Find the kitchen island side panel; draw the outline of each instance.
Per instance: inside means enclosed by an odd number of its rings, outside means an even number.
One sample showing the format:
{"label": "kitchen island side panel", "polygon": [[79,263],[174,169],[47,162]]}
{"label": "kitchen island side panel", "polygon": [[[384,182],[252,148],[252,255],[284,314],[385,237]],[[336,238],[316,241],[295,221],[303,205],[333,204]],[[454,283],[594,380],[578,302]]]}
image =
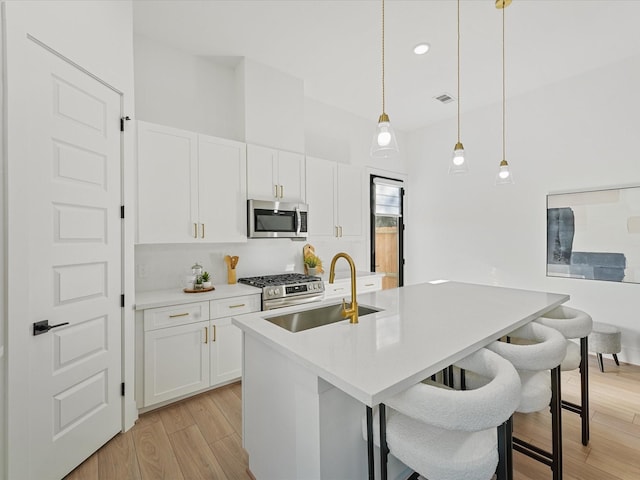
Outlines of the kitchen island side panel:
{"label": "kitchen island side panel", "polygon": [[[367,461],[366,444],[362,435],[362,419],[365,413],[365,405],[254,337],[245,333],[243,337],[244,349],[243,378],[243,444],[249,455],[249,468],[254,476],[260,480],[363,479],[367,478]],[[388,479],[406,478],[410,473],[406,466],[393,457],[389,457]]]}

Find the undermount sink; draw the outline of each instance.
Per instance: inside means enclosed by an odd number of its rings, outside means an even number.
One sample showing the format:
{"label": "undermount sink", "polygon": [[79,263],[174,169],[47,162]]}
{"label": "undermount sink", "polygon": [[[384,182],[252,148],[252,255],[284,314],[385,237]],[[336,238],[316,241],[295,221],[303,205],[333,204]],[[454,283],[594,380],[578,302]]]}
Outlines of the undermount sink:
{"label": "undermount sink", "polygon": [[[294,333],[345,320],[342,314],[342,304],[335,304],[314,309],[306,310],[300,312],[280,315],[266,318],[264,319]],[[358,305],[358,316],[361,317],[373,313],[379,312],[380,309]]]}

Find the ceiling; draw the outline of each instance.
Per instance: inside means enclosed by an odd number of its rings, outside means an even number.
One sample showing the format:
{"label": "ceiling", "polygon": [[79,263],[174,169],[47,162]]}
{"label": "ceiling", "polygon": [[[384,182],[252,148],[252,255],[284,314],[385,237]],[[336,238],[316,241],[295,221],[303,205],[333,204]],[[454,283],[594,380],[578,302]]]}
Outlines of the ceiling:
{"label": "ceiling", "polygon": [[[245,57],[273,67],[304,80],[306,96],[376,121],[382,110],[381,61],[381,0],[376,0],[134,0],[134,32],[165,44],[202,57]],[[505,11],[506,33],[506,96],[511,97],[632,56],[640,55],[640,37],[637,32],[637,23],[640,18],[640,0],[514,0]],[[456,37],[456,0],[385,0],[385,71],[386,111],[396,129],[410,131],[456,115],[457,103],[442,104],[432,98],[445,92],[457,98]],[[494,8],[494,0],[461,0],[461,108],[463,112],[500,101],[502,94],[502,11]],[[431,43],[431,50],[424,56],[413,55],[412,47],[422,41]]]}

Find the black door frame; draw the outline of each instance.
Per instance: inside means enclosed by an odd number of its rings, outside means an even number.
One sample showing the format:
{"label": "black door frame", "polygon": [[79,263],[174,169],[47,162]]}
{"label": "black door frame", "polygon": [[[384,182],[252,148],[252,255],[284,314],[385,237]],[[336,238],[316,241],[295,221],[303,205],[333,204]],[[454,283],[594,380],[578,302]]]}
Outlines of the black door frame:
{"label": "black door frame", "polygon": [[[370,236],[370,271],[375,273],[375,197],[374,180],[377,178],[388,180],[404,184],[404,180],[374,174],[370,174],[369,189]],[[404,267],[405,263],[404,254],[404,233],[405,229],[404,216],[404,200],[405,190],[403,186],[401,189],[400,216],[400,222],[398,226],[398,240],[399,244],[398,255],[398,287],[404,286]]]}

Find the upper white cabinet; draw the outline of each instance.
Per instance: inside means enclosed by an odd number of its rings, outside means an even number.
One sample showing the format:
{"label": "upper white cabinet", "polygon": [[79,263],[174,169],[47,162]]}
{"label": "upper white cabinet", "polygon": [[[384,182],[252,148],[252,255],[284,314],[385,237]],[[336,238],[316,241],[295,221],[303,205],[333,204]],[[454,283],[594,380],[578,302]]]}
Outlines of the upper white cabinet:
{"label": "upper white cabinet", "polygon": [[138,209],[137,213],[138,243],[245,242],[246,238],[246,145],[240,142],[207,136],[174,128],[138,121]]}
{"label": "upper white cabinet", "polygon": [[312,157],[306,157],[306,184],[307,202],[309,206],[309,235],[315,237],[352,238],[363,236],[362,172],[361,168]]}
{"label": "upper white cabinet", "polygon": [[200,239],[204,241],[230,243],[247,241],[246,231],[247,219],[246,170],[246,144],[234,141],[201,135],[199,133],[198,140],[199,163],[198,161],[199,221],[201,225]]}
{"label": "upper white cabinet", "polygon": [[304,154],[277,150],[265,147],[248,144],[247,149],[247,193],[249,198],[263,200],[273,200],[299,202],[305,200],[305,172]]}

